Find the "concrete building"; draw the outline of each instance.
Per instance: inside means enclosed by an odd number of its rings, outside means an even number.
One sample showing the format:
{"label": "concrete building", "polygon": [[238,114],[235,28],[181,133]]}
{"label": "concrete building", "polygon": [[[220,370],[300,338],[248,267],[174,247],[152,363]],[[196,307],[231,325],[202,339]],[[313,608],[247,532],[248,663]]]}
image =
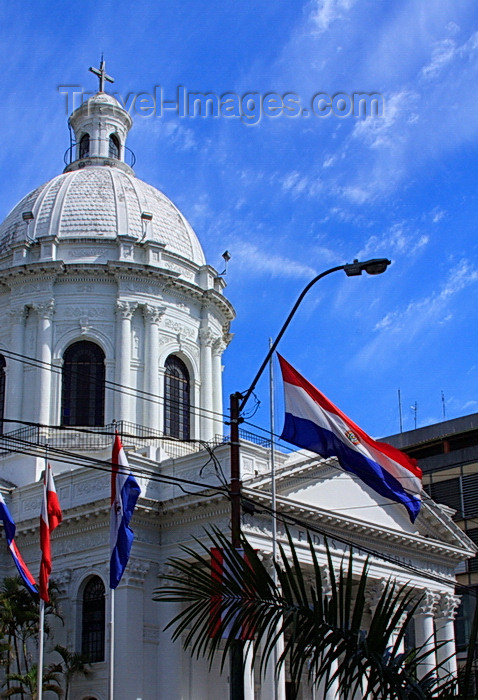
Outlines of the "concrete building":
{"label": "concrete building", "polygon": [[[461,528],[474,543],[478,546],[478,413],[444,421],[428,426],[390,436],[383,439],[416,458],[423,471],[423,484],[428,494],[433,500],[450,508],[450,514],[455,523]],[[478,591],[478,555],[457,567],[457,582],[460,586],[461,604],[457,612],[456,628],[458,652],[464,654],[467,647],[471,624]]]}
{"label": "concrete building", "polygon": [[[169,557],[178,553],[178,545],[204,536],[204,527],[213,523],[227,532],[230,522],[230,504],[224,493],[229,469],[229,446],[223,442],[222,353],[229,342],[234,310],[224,294],[224,280],[206,261],[200,243],[188,222],[164,194],[136,178],[127,160],[126,138],[132,119],[114,98],[100,90],[69,117],[76,138],[66,170],[24,197],[0,225],[0,309],[5,320],[0,329],[0,406],[4,432],[0,442],[0,485],[17,524],[17,542],[30,568],[37,572],[40,559],[38,527],[46,451],[52,466],[65,519],[52,535],[53,579],[58,582],[65,623],[54,629],[54,642],[85,653],[92,662],[93,676],[74,679],[71,700],[107,700],[109,630],[107,623],[111,443],[115,420],[142,491],[131,523],[136,536],[127,569],[116,591],[115,700],[223,700],[228,694],[228,676],[219,674],[219,658],[210,672],[206,662],[194,660],[162,630],[175,612],[172,606],[151,601]],[[451,518],[449,510],[427,500],[414,525],[401,505],[387,501],[338,467],[337,461],[302,452],[277,455],[277,507],[282,514],[295,517],[292,533],[305,567],[310,566],[305,530],[313,525],[318,557],[325,562],[324,532],[328,537],[337,566],[350,543],[356,547],[358,569],[371,550],[370,607],[383,580],[391,576],[402,583],[411,582],[426,595],[415,619],[416,642],[424,642],[434,630],[453,645],[453,618],[458,602],[455,593],[455,570],[475,553],[471,542]],[[270,456],[268,448],[243,439],[241,465],[244,493],[257,504],[271,504]],[[271,553],[271,518],[259,511],[243,514],[243,531],[266,557]],[[273,676],[260,680],[257,669],[246,668],[246,700],[273,700]],[[0,575],[15,573],[7,551],[0,552]],[[300,700],[312,699],[312,690],[304,683]],[[279,700],[285,700],[287,677],[280,684]],[[339,699],[337,688],[326,700]],[[205,443],[215,450],[213,461]]]}

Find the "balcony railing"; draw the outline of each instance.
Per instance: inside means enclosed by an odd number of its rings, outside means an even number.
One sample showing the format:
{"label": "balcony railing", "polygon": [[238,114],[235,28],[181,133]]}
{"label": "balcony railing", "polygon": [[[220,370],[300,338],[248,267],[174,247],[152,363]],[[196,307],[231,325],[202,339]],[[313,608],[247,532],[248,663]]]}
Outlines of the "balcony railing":
{"label": "balcony railing", "polygon": [[170,458],[176,458],[199,451],[204,448],[201,443],[193,441],[189,442],[176,439],[147,427],[126,421],[120,421],[99,427],[69,428],[56,427],[52,428],[41,428],[37,426],[26,426],[0,436],[0,454],[11,452],[25,451],[26,449],[48,445],[50,448],[79,450],[80,451],[99,450],[104,449],[112,445],[113,438],[116,428],[124,445],[134,444],[136,449],[150,445],[157,447],[161,446]]}

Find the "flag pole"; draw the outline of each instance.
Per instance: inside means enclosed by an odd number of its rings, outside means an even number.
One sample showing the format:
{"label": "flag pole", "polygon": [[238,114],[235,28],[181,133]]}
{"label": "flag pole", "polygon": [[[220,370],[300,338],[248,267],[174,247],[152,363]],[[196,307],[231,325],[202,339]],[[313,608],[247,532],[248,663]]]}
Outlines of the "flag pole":
{"label": "flag pole", "polygon": [[[108,700],[113,700],[114,696],[114,640],[115,636],[114,613],[115,610],[114,605],[114,597],[115,589],[110,587],[110,622],[109,620],[110,631],[109,666],[108,691]],[[117,423],[116,419],[112,419],[113,427],[116,435],[117,427]],[[110,528],[111,526],[111,519],[110,521]],[[111,512],[110,514],[110,520],[111,518]],[[110,563],[110,569],[111,567],[111,561]],[[110,576],[111,578],[111,571]]]}
{"label": "flag pole", "polygon": [[[270,452],[271,474],[271,499],[272,521],[272,550],[273,564],[272,577],[275,585],[277,585],[277,574],[275,566],[277,555],[277,529],[276,506],[276,484],[275,461],[275,447],[274,443],[275,429],[274,390],[274,369],[273,364],[274,356],[271,354],[269,365],[270,403]],[[279,696],[279,687],[278,689],[279,679],[276,674],[277,658],[277,645],[275,644],[273,650],[273,678],[274,700],[278,700]],[[269,338],[269,350],[273,344],[272,338]]]}
{"label": "flag pole", "polygon": [[38,700],[42,700],[43,672],[44,641],[44,621],[45,601],[40,598],[39,617],[39,645],[38,662],[37,685],[38,685],[37,692],[37,696]]}
{"label": "flag pole", "polygon": [[113,700],[114,696],[114,652],[115,630],[114,620],[115,614],[114,598],[115,590],[116,589],[110,588],[110,643],[109,666],[109,675],[108,696],[109,700]]}
{"label": "flag pole", "polygon": [[[37,692],[38,700],[42,700],[43,672],[44,644],[44,620],[45,602],[40,596],[39,605],[39,634],[38,657],[37,684]],[[43,485],[43,499],[46,500],[46,477],[48,466],[48,443],[45,443],[45,459]]]}

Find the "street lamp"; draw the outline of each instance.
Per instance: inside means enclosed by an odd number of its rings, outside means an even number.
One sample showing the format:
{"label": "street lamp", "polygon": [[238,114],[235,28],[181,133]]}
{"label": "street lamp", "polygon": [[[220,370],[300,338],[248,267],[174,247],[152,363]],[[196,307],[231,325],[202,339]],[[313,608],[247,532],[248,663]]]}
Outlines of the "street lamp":
{"label": "street lamp", "polygon": [[[359,276],[364,271],[372,275],[382,274],[392,262],[385,258],[375,258],[361,263],[356,259],[351,263],[333,267],[319,274],[307,284],[296,301],[267,354],[248,390],[243,394],[237,392],[230,395],[230,487],[231,509],[231,540],[234,547],[240,547],[241,501],[239,425],[244,420],[241,415],[262,374],[287,328],[308,291],[322,278],[336,271],[343,270],[348,277]],[[243,642],[238,640],[234,643],[231,651],[230,700],[244,700],[243,665]]]}

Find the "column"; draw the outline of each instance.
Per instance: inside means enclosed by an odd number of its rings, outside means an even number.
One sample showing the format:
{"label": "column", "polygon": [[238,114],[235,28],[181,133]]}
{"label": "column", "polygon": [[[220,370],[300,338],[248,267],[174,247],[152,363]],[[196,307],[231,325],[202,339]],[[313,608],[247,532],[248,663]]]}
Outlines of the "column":
{"label": "column", "polygon": [[[159,645],[158,672],[158,700],[180,700],[183,698],[182,689],[182,663],[183,653],[181,639],[175,642],[171,641],[172,629],[164,630],[167,624],[177,616],[181,609],[181,604],[174,602],[162,602],[158,604],[159,606],[159,628],[160,632]],[[166,585],[171,586],[169,580]]]}
{"label": "column", "polygon": [[244,651],[244,700],[254,700],[255,692],[253,657],[253,642],[249,642],[245,644]]}
{"label": "column", "polygon": [[49,301],[32,306],[36,311],[38,316],[37,337],[37,359],[41,361],[37,376],[37,412],[38,422],[44,425],[50,425],[51,391],[52,367],[51,368],[52,351],[53,329],[52,318],[53,318],[55,302],[52,298]]}
{"label": "column", "polygon": [[143,416],[145,417],[144,424],[156,431],[160,431],[163,427],[160,424],[160,402],[164,398],[160,396],[159,383],[159,322],[164,312],[164,308],[154,306],[147,304],[143,306],[143,313],[145,320],[145,359],[144,382],[144,391],[152,396],[144,398],[145,405]]}
{"label": "column", "polygon": [[115,591],[114,666],[114,700],[127,700],[139,698],[143,698],[146,690],[144,683],[144,644],[143,633],[145,586],[145,581],[150,563],[130,558],[127,567],[119,584]]}
{"label": "column", "polygon": [[212,347],[212,394],[214,417],[214,435],[223,435],[223,420],[222,416],[223,412],[222,381],[222,355],[225,349],[226,345],[220,336],[214,340]]}
{"label": "column", "polygon": [[116,382],[115,419],[119,421],[130,421],[130,407],[133,400],[131,382],[131,320],[138,303],[123,301],[117,301],[116,354]]}
{"label": "column", "polygon": [[212,375],[212,352],[211,348],[215,338],[209,328],[203,328],[199,330],[200,350],[201,393],[200,416],[200,422],[201,430],[200,439],[207,441],[211,440],[213,436],[214,425],[213,416]]}
{"label": "column", "polygon": [[[285,700],[285,667],[282,665],[279,675],[276,677],[276,668],[277,662],[284,650],[284,639],[282,635],[277,640],[275,649],[269,659],[261,684],[261,700]],[[275,579],[275,570],[272,553],[264,553],[261,558],[269,574]]]}
{"label": "column", "polygon": [[[340,696],[339,678],[335,678],[326,692],[325,691],[325,679],[320,683],[315,694],[316,700],[339,700]],[[330,579],[327,566],[321,569],[322,577],[322,588],[324,597],[330,598],[332,594]],[[329,674],[329,678],[332,678],[338,669],[338,660],[335,659],[330,665]]]}
{"label": "column", "polygon": [[[23,400],[23,362],[21,356],[17,359],[9,358],[6,362],[6,388],[5,417],[12,419],[23,420],[22,408]],[[22,305],[16,308],[13,308],[9,311],[11,322],[10,347],[12,351],[21,355],[25,354],[24,349],[25,322],[27,314],[26,306]],[[5,423],[4,428],[5,432],[11,431],[20,426],[10,423]]]}
{"label": "column", "polygon": [[414,616],[415,626],[415,643],[416,647],[420,648],[422,656],[426,651],[430,652],[418,666],[417,670],[419,678],[422,678],[436,667],[436,659],[433,650],[435,645],[434,634],[434,611],[438,599],[438,595],[427,589],[423,594],[421,601]]}
{"label": "column", "polygon": [[456,651],[454,621],[460,601],[460,597],[448,592],[440,596],[438,603],[435,617],[436,639],[439,646],[437,650],[437,655],[438,677],[443,678],[450,675],[456,678],[457,672]]}

